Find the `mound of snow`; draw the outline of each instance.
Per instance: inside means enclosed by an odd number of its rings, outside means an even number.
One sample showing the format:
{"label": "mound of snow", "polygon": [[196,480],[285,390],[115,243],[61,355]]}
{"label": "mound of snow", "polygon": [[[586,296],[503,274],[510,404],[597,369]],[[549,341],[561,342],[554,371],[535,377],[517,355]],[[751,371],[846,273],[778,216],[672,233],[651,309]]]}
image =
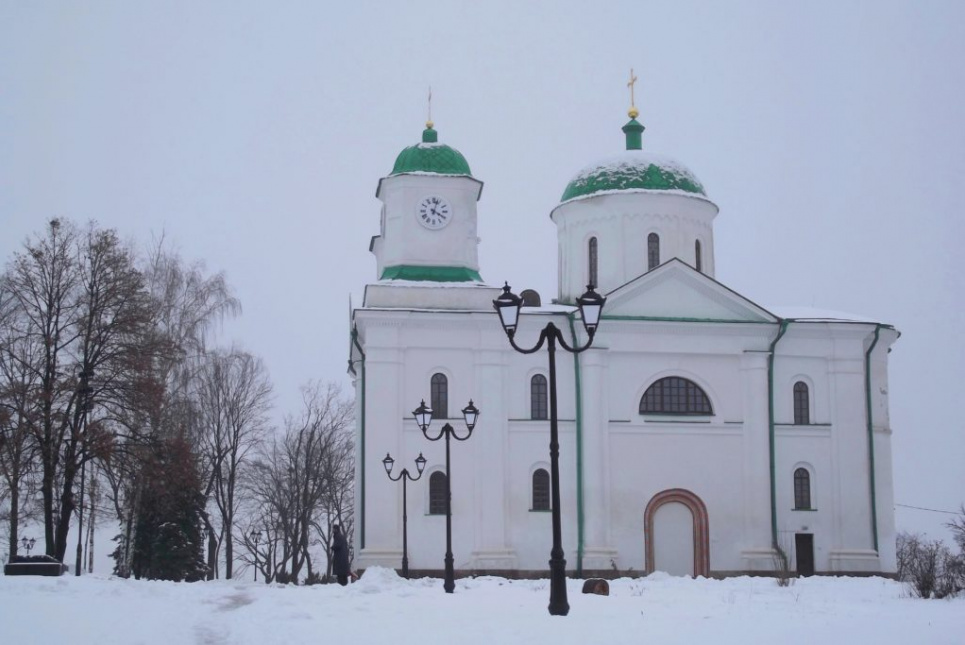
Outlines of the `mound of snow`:
{"label": "mound of snow", "polygon": [[406,584],[406,581],[396,573],[394,569],[384,567],[374,566],[366,569],[361,577],[352,587],[356,590],[363,593],[376,593],[399,587],[400,586]]}

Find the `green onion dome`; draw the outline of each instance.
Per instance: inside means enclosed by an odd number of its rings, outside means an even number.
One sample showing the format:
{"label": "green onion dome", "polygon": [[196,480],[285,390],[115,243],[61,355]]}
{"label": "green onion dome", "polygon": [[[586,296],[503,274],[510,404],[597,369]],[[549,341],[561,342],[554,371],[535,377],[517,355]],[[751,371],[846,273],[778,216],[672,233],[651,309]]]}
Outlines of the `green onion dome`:
{"label": "green onion dome", "polygon": [[585,167],[568,184],[561,198],[563,202],[598,194],[618,192],[660,191],[682,193],[707,199],[703,186],[688,168],[671,158],[643,151],[641,143],[644,127],[637,121],[635,108],[631,108],[631,119],[622,129],[626,136],[626,151]]}
{"label": "green onion dome", "polygon": [[464,156],[458,151],[447,145],[438,143],[438,135],[430,121],[423,133],[422,142],[406,148],[398,155],[390,176],[405,174],[419,174],[424,173],[444,175],[471,176],[470,168]]}
{"label": "green onion dome", "polygon": [[689,169],[673,159],[640,150],[628,150],[619,154],[590,165],[581,170],[568,184],[561,198],[561,202],[597,194],[630,191],[655,191],[680,192],[706,198],[706,194],[701,183]]}

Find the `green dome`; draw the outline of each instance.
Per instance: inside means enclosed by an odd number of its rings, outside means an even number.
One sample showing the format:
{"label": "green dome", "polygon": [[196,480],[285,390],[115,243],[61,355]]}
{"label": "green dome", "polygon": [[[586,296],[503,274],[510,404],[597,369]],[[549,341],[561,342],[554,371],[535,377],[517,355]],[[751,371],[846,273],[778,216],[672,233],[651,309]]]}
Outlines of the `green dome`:
{"label": "green dome", "polygon": [[449,146],[437,142],[437,132],[430,127],[423,132],[423,142],[406,148],[398,155],[390,176],[411,173],[428,173],[444,175],[471,176],[470,168],[465,158],[460,152]]}
{"label": "green dome", "polygon": [[588,166],[579,172],[568,184],[561,198],[561,202],[604,192],[629,191],[679,191],[707,198],[701,183],[689,169],[672,159],[639,150],[630,149],[618,155]]}

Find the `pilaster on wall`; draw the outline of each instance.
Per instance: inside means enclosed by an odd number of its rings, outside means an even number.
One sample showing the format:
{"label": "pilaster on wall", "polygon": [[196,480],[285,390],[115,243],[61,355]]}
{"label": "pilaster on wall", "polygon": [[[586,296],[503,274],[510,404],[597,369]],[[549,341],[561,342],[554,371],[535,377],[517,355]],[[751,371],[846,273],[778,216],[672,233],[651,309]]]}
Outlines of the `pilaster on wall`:
{"label": "pilaster on wall", "polygon": [[611,487],[609,463],[608,349],[593,347],[580,355],[582,386],[582,436],[584,536],[583,569],[588,570],[610,570],[615,564],[619,553],[612,546],[610,528],[612,522],[609,493]]}
{"label": "pilaster on wall", "polygon": [[865,403],[864,358],[834,358],[830,363],[832,431],[832,497],[834,508],[834,531],[830,553],[832,570],[850,570],[834,568],[837,560],[839,566],[850,567],[856,556],[863,570],[871,570],[865,562],[871,553],[875,555],[871,522],[871,494],[869,484],[869,456]]}
{"label": "pilaster on wall", "polygon": [[407,463],[418,454],[417,446],[406,446],[403,430],[402,392],[398,385],[403,379],[402,349],[366,346],[366,429],[364,463],[365,548],[357,554],[358,567],[377,565],[397,567],[401,558],[402,546],[402,491],[400,486],[388,480],[381,460],[388,451],[400,463]]}
{"label": "pilaster on wall", "polygon": [[774,569],[774,552],[771,545],[770,454],[770,435],[768,397],[768,354],[764,352],[745,352],[741,359],[741,374],[743,429],[743,522],[741,555],[744,571],[765,571]]}
{"label": "pilaster on wall", "polygon": [[517,568],[516,552],[508,547],[506,519],[510,514],[506,492],[508,453],[508,397],[505,389],[510,386],[505,382],[506,351],[482,350],[475,355],[475,379],[473,397],[480,409],[479,421],[470,441],[475,443],[474,481],[476,517],[474,529],[474,546],[471,563],[475,570],[500,570]]}

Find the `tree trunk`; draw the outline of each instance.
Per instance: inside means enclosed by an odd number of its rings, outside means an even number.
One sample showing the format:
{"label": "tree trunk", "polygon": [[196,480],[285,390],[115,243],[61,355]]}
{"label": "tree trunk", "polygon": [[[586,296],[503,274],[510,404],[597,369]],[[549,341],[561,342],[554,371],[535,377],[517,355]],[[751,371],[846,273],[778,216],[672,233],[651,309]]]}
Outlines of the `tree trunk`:
{"label": "tree trunk", "polygon": [[9,552],[12,557],[18,555],[19,507],[19,477],[16,477],[11,484],[10,497],[10,509],[9,532],[10,541],[9,544]]}
{"label": "tree trunk", "polygon": [[63,483],[61,495],[60,515],[56,518],[55,547],[55,556],[57,560],[63,562],[66,554],[68,537],[72,514],[76,507],[73,492],[73,483],[77,475],[76,460],[74,456],[74,449],[71,445],[68,449],[68,457],[64,460]]}
{"label": "tree trunk", "polygon": [[88,517],[86,526],[85,555],[86,569],[88,573],[93,573],[94,536],[95,532],[94,530],[96,522],[96,503],[98,492],[98,479],[95,475],[90,478],[90,494],[88,498],[90,502],[88,509]]}
{"label": "tree trunk", "polygon": [[[225,533],[224,543],[225,549],[225,579],[233,579],[233,540],[231,528],[230,522]],[[229,522],[232,518],[230,516],[226,518]]]}

